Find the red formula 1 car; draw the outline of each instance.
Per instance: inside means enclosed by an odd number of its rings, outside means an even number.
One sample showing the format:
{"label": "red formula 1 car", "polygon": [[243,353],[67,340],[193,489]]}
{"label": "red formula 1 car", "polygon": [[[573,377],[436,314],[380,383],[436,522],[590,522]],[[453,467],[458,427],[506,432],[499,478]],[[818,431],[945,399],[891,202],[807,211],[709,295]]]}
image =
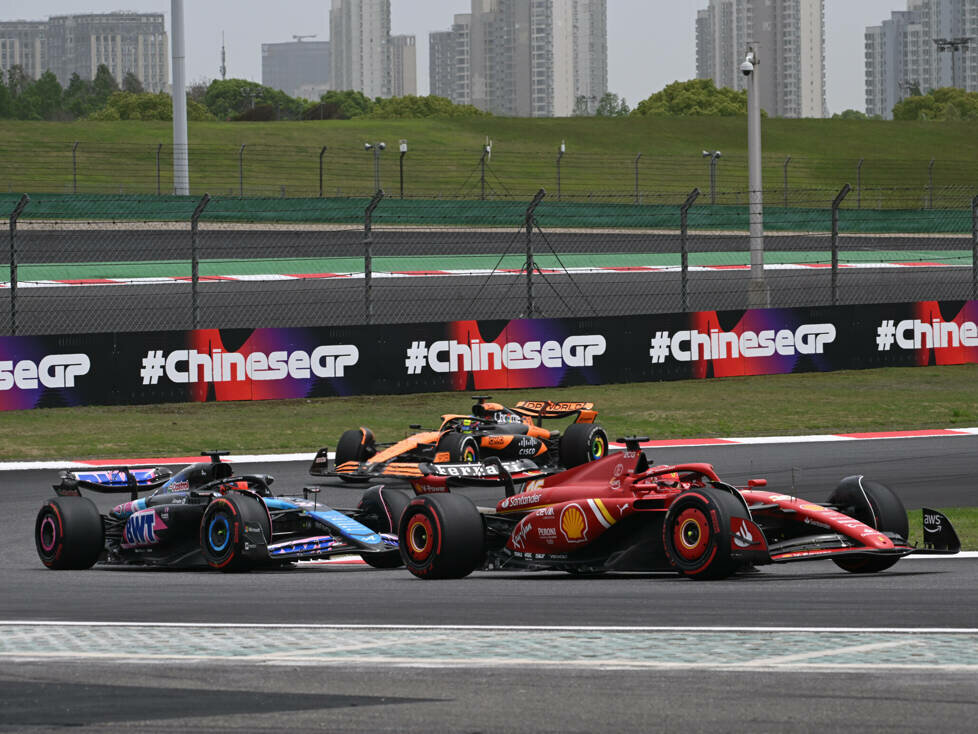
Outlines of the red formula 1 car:
{"label": "red formula 1 car", "polygon": [[[366,481],[386,477],[398,477],[412,480],[422,476],[421,464],[478,464],[489,457],[514,462],[528,459],[542,469],[570,468],[602,457],[608,452],[608,439],[604,430],[595,422],[597,412],[591,402],[520,401],[511,409],[489,400],[488,396],[477,396],[470,415],[444,414],[438,428],[415,433],[396,443],[378,444],[368,428],[351,429],[343,433],[336,446],[333,468],[328,467],[328,448],[319,449],[309,471],[314,476],[338,477],[350,481]],[[573,417],[574,421],[562,432],[542,427],[543,420]]]}
{"label": "red formula 1 car", "polygon": [[712,466],[704,462],[652,467],[638,445],[645,438],[627,438],[625,451],[569,470],[526,482],[519,493],[501,465],[499,473],[508,491],[493,510],[479,510],[466,496],[432,490],[412,500],[400,518],[399,537],[401,554],[407,568],[419,578],[459,578],[480,567],[566,570],[571,573],[596,573],[611,570],[675,571],[695,579],[719,579],[752,565],[829,558],[845,570],[858,574],[882,571],[910,553],[957,553],[961,546],[948,519],[936,511],[924,509],[924,549],[908,545],[908,520],[902,501],[886,486],[857,475],[842,479],[827,503],[817,504],[790,495],[762,490],[767,480],[750,480],[747,487],[734,487],[720,480]]}

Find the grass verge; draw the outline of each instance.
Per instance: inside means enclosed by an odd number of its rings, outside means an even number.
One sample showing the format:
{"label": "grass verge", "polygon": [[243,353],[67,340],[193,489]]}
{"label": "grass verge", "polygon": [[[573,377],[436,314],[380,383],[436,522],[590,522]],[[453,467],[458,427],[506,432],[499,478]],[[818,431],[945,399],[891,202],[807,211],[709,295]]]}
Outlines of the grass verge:
{"label": "grass verge", "polygon": [[[940,509],[951,522],[962,544],[962,550],[969,551],[978,550],[978,508],[972,507],[957,507]],[[907,512],[909,523],[909,539],[912,544],[921,545],[923,541],[922,536],[922,518],[920,510],[912,510]]]}

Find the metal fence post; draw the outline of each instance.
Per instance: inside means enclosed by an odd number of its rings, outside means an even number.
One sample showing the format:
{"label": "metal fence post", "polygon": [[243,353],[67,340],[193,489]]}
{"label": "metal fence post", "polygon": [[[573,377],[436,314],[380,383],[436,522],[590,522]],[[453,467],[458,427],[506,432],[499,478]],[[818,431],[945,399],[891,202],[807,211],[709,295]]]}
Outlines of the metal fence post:
{"label": "metal fence post", "polygon": [[480,161],[480,174],[481,194],[480,199],[484,201],[486,197],[485,193],[486,189],[486,167],[487,159],[491,154],[491,145],[487,143],[484,147]]}
{"label": "metal fence post", "polygon": [[161,154],[161,150],[164,144],[159,143],[157,148],[156,155],[156,171],[157,191],[157,195],[160,196],[161,194],[161,168],[160,164]]}
{"label": "metal fence post", "polygon": [[838,305],[838,251],[839,207],[847,195],[851,190],[852,187],[847,183],[842,188],[834,200],[832,206],[831,258],[831,286],[832,306]]}
{"label": "metal fence post", "polygon": [[73,194],[77,194],[77,161],[76,152],[78,147],[80,143],[77,141],[73,143],[72,152],[73,181]]}
{"label": "metal fence post", "polygon": [[688,232],[688,211],[700,194],[699,188],[694,188],[681,206],[681,231],[680,235],[681,255],[681,310],[685,312],[689,311],[688,274],[688,248],[687,244]]}
{"label": "metal fence post", "polygon": [[637,154],[634,160],[634,202],[637,206],[640,202],[639,185],[639,161],[642,156],[641,152]]}
{"label": "metal fence post", "polygon": [[525,267],[527,275],[527,305],[525,318],[533,318],[534,314],[533,281],[533,273],[536,268],[534,261],[532,242],[532,234],[534,223],[534,211],[545,196],[545,189],[540,189],[529,204],[525,214],[526,248],[526,260]]}
{"label": "metal fence post", "polygon": [[372,241],[372,214],[385,195],[383,189],[378,189],[365,209],[364,230],[364,274],[365,286],[364,290],[365,306],[365,323],[369,326],[372,322],[372,253],[371,249]]}
{"label": "metal fence post", "polygon": [[31,199],[24,193],[9,218],[10,241],[10,326],[11,335],[17,335],[17,293],[18,277],[17,272],[18,256],[16,241],[16,232],[17,220]]}
{"label": "metal fence post", "polygon": [[323,145],[319,155],[319,197],[323,199],[324,193],[324,155],[327,150],[327,146]]}
{"label": "metal fence post", "polygon": [[557,194],[557,200],[561,201],[561,160],[566,150],[565,142],[562,142],[558,150],[558,154],[556,160],[556,172]]}
{"label": "metal fence post", "polygon": [[791,156],[787,156],[783,165],[783,204],[784,208],[788,208],[788,166],[791,160]]}
{"label": "metal fence post", "polygon": [[861,209],[861,171],[864,160],[863,158],[860,158],[857,164],[857,184],[856,188],[857,198],[857,209]]}
{"label": "metal fence post", "polygon": [[978,300],[978,196],[975,196],[972,201],[972,220],[973,252],[972,275],[972,300]]}
{"label": "metal fence post", "polygon": [[199,295],[198,291],[199,281],[198,223],[199,218],[210,201],[210,195],[205,193],[193,212],[191,220],[191,266],[192,304],[192,329],[199,329]]}
{"label": "metal fence post", "polygon": [[241,144],[239,151],[239,197],[243,199],[243,155],[246,145],[247,144]]}
{"label": "metal fence post", "polygon": [[931,158],[928,168],[928,209],[933,209],[933,171],[935,160]]}

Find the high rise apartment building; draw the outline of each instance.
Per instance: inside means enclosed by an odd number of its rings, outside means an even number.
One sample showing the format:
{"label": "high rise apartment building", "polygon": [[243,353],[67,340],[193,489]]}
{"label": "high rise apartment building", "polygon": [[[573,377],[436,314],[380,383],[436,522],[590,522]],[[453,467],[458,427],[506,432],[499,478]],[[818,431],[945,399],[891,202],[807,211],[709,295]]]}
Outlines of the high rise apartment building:
{"label": "high rise apartment building", "polygon": [[262,51],[261,72],[263,85],[282,91],[291,96],[316,99],[330,89],[330,41],[297,41],[281,43],[263,43],[261,47]]}
{"label": "high rise apartment building", "polygon": [[0,22],[0,70],[6,72],[14,65],[20,65],[28,76],[36,79],[46,70],[51,70],[65,87],[74,73],[87,80],[93,79],[99,66],[105,64],[120,84],[127,73],[133,73],[141,82],[146,91],[158,92],[167,90],[169,79],[169,49],[163,14],[115,13],[54,16],[45,21],[25,21]]}
{"label": "high rise apartment building", "polygon": [[391,96],[417,95],[417,72],[416,39],[414,35],[395,35],[390,37],[391,75]]}
{"label": "high rise apartment building", "polygon": [[332,83],[334,89],[359,91],[368,97],[391,97],[390,0],[332,0],[330,15],[330,28]]}
{"label": "high rise apartment building", "polygon": [[430,83],[431,91],[448,97],[458,104],[471,104],[499,115],[544,117],[572,115],[577,98],[583,97],[592,111],[607,90],[607,39],[606,0],[472,0],[471,14],[457,15],[451,30],[429,35]]}
{"label": "high rise apartment building", "polygon": [[[891,119],[894,105],[913,92],[925,93],[936,88],[954,86],[973,92],[978,91],[978,0],[908,0],[906,11],[896,11],[879,25],[867,27],[865,31],[865,67],[866,113]],[[970,43],[962,43],[961,39],[969,39]]]}
{"label": "high rise apartment building", "polygon": [[753,47],[759,59],[759,94],[761,106],[773,117],[824,117],[827,113],[825,101],[824,0],[710,0],[709,7],[698,12],[696,23],[696,77],[713,79],[717,86],[746,90],[746,80],[738,70],[749,47]]}

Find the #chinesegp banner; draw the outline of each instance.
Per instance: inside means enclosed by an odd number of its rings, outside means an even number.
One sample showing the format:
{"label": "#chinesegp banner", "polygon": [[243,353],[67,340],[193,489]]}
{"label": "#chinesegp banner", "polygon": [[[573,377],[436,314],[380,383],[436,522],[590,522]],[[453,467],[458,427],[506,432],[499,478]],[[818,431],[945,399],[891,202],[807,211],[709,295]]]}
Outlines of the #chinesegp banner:
{"label": "#chinesegp banner", "polygon": [[490,390],[687,379],[881,367],[978,363],[978,302],[925,302],[897,304],[686,313],[599,319],[541,319],[354,327],[206,330],[53,336],[0,337],[0,410],[64,406],[281,399],[345,395]]}

